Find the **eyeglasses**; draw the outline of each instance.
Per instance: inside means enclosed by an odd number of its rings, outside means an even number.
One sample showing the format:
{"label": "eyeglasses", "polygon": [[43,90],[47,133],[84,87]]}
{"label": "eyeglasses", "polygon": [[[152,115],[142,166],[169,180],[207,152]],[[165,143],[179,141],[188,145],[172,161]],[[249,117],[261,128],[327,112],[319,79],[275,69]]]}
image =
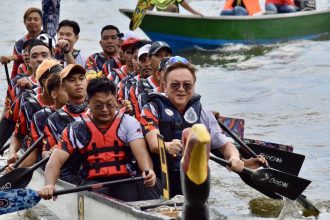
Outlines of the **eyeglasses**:
{"label": "eyeglasses", "polygon": [[169,85],[171,89],[177,91],[175,90],[179,90],[181,87],[182,86],[185,91],[188,91],[192,89],[193,85],[192,83],[186,82],[183,83],[175,82],[173,83],[172,83]]}
{"label": "eyeglasses", "polygon": [[116,103],[110,102],[112,103],[100,103],[94,104],[94,108],[97,110],[103,110],[104,106],[108,109],[112,109],[116,107]]}
{"label": "eyeglasses", "polygon": [[173,56],[175,57],[170,57],[170,59],[166,62],[165,67],[166,70],[168,68],[174,64],[179,63],[187,64],[191,63],[185,58],[180,56]]}

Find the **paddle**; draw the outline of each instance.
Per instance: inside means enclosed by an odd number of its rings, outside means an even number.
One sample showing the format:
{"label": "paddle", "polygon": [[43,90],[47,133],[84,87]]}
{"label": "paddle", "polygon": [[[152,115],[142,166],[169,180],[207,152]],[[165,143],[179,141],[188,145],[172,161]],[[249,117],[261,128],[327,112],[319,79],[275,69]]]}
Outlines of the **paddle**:
{"label": "paddle", "polygon": [[[31,208],[37,204],[38,204],[41,199],[39,196],[37,191],[30,189],[11,189],[11,190],[0,192],[0,215],[18,211],[26,209]],[[140,181],[144,180],[144,177],[136,177],[134,178],[130,178],[100,183],[88,185],[76,187],[68,189],[61,190],[55,191],[53,195],[56,196],[71,193],[102,188],[116,184],[133,182]]]}
{"label": "paddle", "polygon": [[157,138],[159,150],[159,155],[160,159],[161,169],[162,174],[161,175],[161,179],[163,190],[163,196],[165,200],[169,200],[170,198],[170,188],[168,176],[168,170],[166,154],[164,139],[163,135],[157,134]]}
{"label": "paddle", "polygon": [[11,80],[10,80],[8,68],[7,63],[4,64],[4,65],[6,77],[8,86],[10,89],[11,90],[12,89]]}
{"label": "paddle", "polygon": [[48,157],[44,158],[30,167],[21,167],[17,168],[9,173],[6,174],[0,178],[0,191],[7,190],[15,188],[23,188],[27,186],[30,182],[33,176],[33,172],[48,161],[50,157],[49,155]]}
{"label": "paddle", "polygon": [[[257,154],[253,151],[240,139],[232,132],[221,122],[218,119],[218,122],[221,128],[235,140],[244,150],[255,158],[257,157]],[[315,213],[316,216],[319,215],[320,211],[310,202],[307,200],[306,196],[305,196],[301,194],[301,195],[298,196],[297,201],[306,209],[314,213]],[[266,168],[270,168],[269,166],[265,166]]]}
{"label": "paddle", "polygon": [[[297,199],[299,196],[307,187],[312,181],[305,179],[289,174],[270,168],[265,168],[254,170],[247,168],[243,168],[242,172],[250,175],[253,182],[258,185],[262,185],[265,189],[279,194],[293,200]],[[210,159],[224,166],[230,166],[230,162],[220,158],[210,155]]]}
{"label": "paddle", "polygon": [[130,30],[134,30],[138,28],[142,22],[143,19],[151,3],[151,1],[149,0],[138,0],[136,7],[134,11],[130,22],[129,27]]}
{"label": "paddle", "polygon": [[59,23],[60,9],[60,0],[42,0],[42,11],[43,17],[42,15],[43,30],[48,34],[53,37],[56,35],[56,32],[58,28]]}
{"label": "paddle", "polygon": [[[247,144],[255,153],[259,155],[263,155],[267,160],[269,164],[269,166],[275,169],[298,176],[299,173],[305,158],[305,156],[303,155],[271,148],[256,144]],[[245,158],[249,158],[251,154],[247,154],[243,147],[238,147],[238,151],[239,150],[241,155]]]}
{"label": "paddle", "polygon": [[[13,168],[17,168],[31,153],[32,152],[35,150],[41,140],[43,139],[44,135],[43,133],[28,149],[18,160],[14,163]],[[8,164],[6,165],[0,169],[0,172],[3,172],[8,166]],[[2,176],[0,179],[0,183],[2,178]],[[10,144],[10,142],[8,145],[9,148]]]}

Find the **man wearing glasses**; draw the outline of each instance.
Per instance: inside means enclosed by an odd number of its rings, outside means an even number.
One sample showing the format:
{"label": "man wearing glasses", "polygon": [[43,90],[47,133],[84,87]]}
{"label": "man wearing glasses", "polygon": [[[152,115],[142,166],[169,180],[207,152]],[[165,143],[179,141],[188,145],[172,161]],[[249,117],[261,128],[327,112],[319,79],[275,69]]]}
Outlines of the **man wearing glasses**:
{"label": "man wearing glasses", "polygon": [[111,61],[110,65],[113,65],[108,69],[119,68],[122,66],[122,65],[118,57],[119,57],[119,51],[118,47],[119,43],[119,38],[123,37],[123,34],[119,32],[119,30],[116,26],[112,25],[107,25],[102,28],[101,35],[100,45],[101,45],[103,51],[98,53],[95,53],[91,55],[87,58],[85,66],[87,79],[92,78],[99,76],[100,77],[102,73],[100,73],[102,70],[103,66],[107,61]]}
{"label": "man wearing glasses", "polygon": [[213,114],[203,108],[200,102],[200,96],[194,92],[196,79],[195,69],[184,57],[175,56],[170,58],[165,65],[164,82],[164,90],[165,94],[153,94],[149,96],[149,101],[143,108],[141,114],[141,122],[144,134],[151,151],[157,177],[160,176],[159,158],[159,154],[157,138],[157,134],[164,135],[165,146],[169,176],[170,192],[170,197],[174,197],[175,195],[182,194],[180,179],[180,166],[181,154],[183,150],[181,139],[183,129],[191,126],[196,123],[202,123],[207,127],[211,135],[211,146],[212,152],[219,151],[225,158],[231,162],[231,169],[237,171],[241,171],[244,165],[243,161],[240,160],[239,152],[236,148],[222,132]]}
{"label": "man wearing glasses", "polygon": [[159,189],[155,186],[156,182],[156,176],[153,170],[153,165],[145,143],[139,122],[131,116],[125,114],[125,109],[116,110],[116,85],[107,78],[97,78],[90,81],[87,88],[88,101],[90,113],[81,120],[70,124],[63,132],[61,139],[58,143],[58,147],[54,151],[46,167],[45,174],[45,186],[41,191],[39,195],[44,199],[48,199],[52,198],[55,183],[56,183],[60,168],[69,157],[72,154],[76,151],[83,155],[83,172],[86,173],[87,177],[83,184],[91,184],[120,179],[131,177],[130,171],[127,165],[130,162],[128,152],[131,151],[136,159],[142,174],[145,178],[143,182],[134,182],[117,184],[106,188],[96,189],[95,191],[105,194],[124,201],[133,201],[159,198]]}

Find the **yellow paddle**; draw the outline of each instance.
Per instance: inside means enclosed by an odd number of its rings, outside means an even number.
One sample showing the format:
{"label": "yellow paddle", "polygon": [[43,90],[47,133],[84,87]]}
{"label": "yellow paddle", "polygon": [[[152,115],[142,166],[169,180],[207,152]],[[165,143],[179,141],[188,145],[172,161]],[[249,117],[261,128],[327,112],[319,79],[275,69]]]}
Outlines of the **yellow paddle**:
{"label": "yellow paddle", "polygon": [[140,25],[141,24],[146,12],[151,4],[151,0],[138,0],[136,7],[133,14],[130,22],[129,27],[130,30],[134,30],[138,28]]}

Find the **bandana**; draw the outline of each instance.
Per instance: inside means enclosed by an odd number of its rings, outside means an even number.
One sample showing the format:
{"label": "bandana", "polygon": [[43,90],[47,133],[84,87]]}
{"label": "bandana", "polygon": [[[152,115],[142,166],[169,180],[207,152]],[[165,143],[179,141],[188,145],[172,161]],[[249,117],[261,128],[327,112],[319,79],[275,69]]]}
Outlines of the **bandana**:
{"label": "bandana", "polygon": [[66,104],[68,109],[71,113],[78,114],[79,114],[85,111],[87,107],[88,104],[87,101],[83,101],[85,102],[81,104],[74,104],[68,103]]}

